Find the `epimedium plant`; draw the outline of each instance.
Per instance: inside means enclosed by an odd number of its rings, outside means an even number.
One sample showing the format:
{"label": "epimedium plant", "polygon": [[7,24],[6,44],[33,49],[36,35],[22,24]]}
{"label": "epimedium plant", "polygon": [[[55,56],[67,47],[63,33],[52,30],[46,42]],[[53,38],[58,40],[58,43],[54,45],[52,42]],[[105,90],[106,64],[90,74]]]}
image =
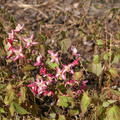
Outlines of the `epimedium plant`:
{"label": "epimedium plant", "polygon": [[[27,114],[32,114],[32,108],[33,110],[35,104],[31,105],[27,102],[31,100],[27,100],[27,96],[31,97],[30,99],[34,99],[43,100],[47,98],[51,100],[49,108],[50,112],[53,111],[55,112],[49,113],[48,117],[52,117],[53,115],[51,114],[55,114],[55,118],[62,118],[66,119],[62,110],[67,109],[64,111],[68,112],[70,108],[71,110],[72,108],[74,113],[76,109],[75,106],[75,99],[79,98],[84,91],[86,91],[87,87],[86,82],[87,84],[87,80],[79,80],[80,76],[80,57],[78,53],[77,55],[77,50],[76,48],[72,46],[71,50],[72,54],[72,58],[65,64],[62,63],[62,58],[60,57],[60,53],[56,52],[52,50],[48,50],[46,56],[42,56],[39,51],[35,50],[34,48],[35,44],[37,47],[38,43],[38,42],[33,41],[34,35],[33,37],[33,33],[29,38],[22,34],[22,31],[24,27],[24,25],[22,25],[18,24],[16,28],[9,33],[8,32],[8,36],[4,41],[4,48],[6,52],[6,66],[11,68],[8,68],[12,71],[6,76],[9,77],[9,81],[7,81],[6,88],[4,91],[6,96],[2,97],[3,101],[2,101],[6,109],[2,108],[1,109],[1,113],[5,114],[9,114],[10,112],[9,118],[14,116],[18,114],[24,115]],[[60,115],[56,112],[54,107],[58,107],[55,109],[60,109],[61,113]],[[27,95],[31,90],[31,96]],[[38,105],[38,109],[42,107]],[[27,109],[31,106],[31,110]],[[79,112],[79,110],[77,110],[77,115]],[[33,77],[31,73],[34,73]],[[38,71],[36,73],[33,71]],[[41,117],[43,116],[41,112]],[[4,111],[7,110],[7,113]],[[72,110],[71,113],[72,115]]]}
{"label": "epimedium plant", "polygon": [[[24,25],[18,24],[16,28],[12,30],[8,33],[6,38],[3,42],[5,54],[5,64],[0,68],[1,72],[1,78],[0,90],[1,88],[0,96],[0,100],[2,105],[0,108],[0,113],[1,119],[16,119],[26,117],[34,118],[38,117],[41,119],[45,120],[49,119],[54,120],[63,120],[86,119],[90,118],[92,115],[92,119],[109,120],[119,120],[119,114],[120,110],[118,106],[117,107],[120,94],[120,92],[111,88],[107,87],[103,87],[100,91],[92,91],[89,87],[89,82],[84,76],[84,72],[87,72],[81,63],[81,59],[80,54],[78,54],[77,50],[74,46],[70,46],[70,56],[68,53],[68,60],[64,60],[65,55],[61,53],[54,50],[46,49],[45,55],[42,55],[38,48],[39,42],[34,41],[34,36],[32,33],[28,38],[28,34],[24,34]],[[109,76],[108,74],[111,73],[111,80],[119,75],[113,70],[109,64],[112,60],[110,56],[111,49],[108,53],[108,57],[106,54],[103,57],[105,64],[101,64],[102,57],[98,55],[94,55],[93,62],[91,71],[96,74],[99,79],[99,81],[104,79],[102,79],[103,72]],[[98,46],[103,45],[101,41],[97,41]],[[106,63],[109,67],[108,71],[105,71]],[[114,56],[114,63],[116,60]],[[1,70],[4,69],[4,71]]]}
{"label": "epimedium plant", "polygon": [[[35,61],[34,66],[40,67],[40,71],[39,73],[41,76],[37,76],[36,78],[36,82],[35,82],[27,86],[30,87],[31,87],[34,94],[39,94],[43,93],[44,89],[46,89],[49,84],[53,82],[55,82],[60,79],[61,81],[64,80],[65,80],[64,84],[67,85],[72,85],[72,83],[77,83],[78,85],[77,81],[73,80],[69,80],[70,78],[67,81],[66,74],[69,73],[74,74],[74,72],[73,68],[79,64],[80,57],[76,54],[74,53],[77,51],[73,50],[73,55],[75,56],[75,60],[72,61],[74,62],[67,64],[69,65],[63,65],[59,60],[58,53],[54,53],[52,50],[48,50],[48,52],[50,55],[50,62],[48,59],[46,63],[43,62],[46,61],[44,57],[44,60],[42,60],[43,58],[40,54],[36,59],[36,63]],[[12,61],[15,62],[18,60],[26,58],[25,57],[24,53],[23,55],[23,50],[24,48],[28,48],[39,43],[36,42],[33,42],[32,39],[33,39],[33,35],[30,36],[30,38],[22,38],[22,37],[18,40],[20,40],[20,44],[19,45],[19,41],[15,39],[15,34],[19,33],[23,28],[19,23],[15,30],[12,30],[11,33],[8,33],[7,43],[5,47],[9,55],[6,58],[12,62]],[[47,73],[46,65],[44,64],[51,64],[54,70],[55,68],[56,73],[53,74]],[[42,75],[44,78],[47,77],[49,78],[48,81],[45,81],[42,79]],[[84,87],[85,85],[85,83],[87,82],[83,82]],[[43,92],[42,89],[42,85],[43,87]],[[60,67],[62,66],[62,70]],[[38,90],[40,87],[40,91]],[[15,45],[18,44],[18,46]],[[60,65],[61,63],[61,66]],[[39,91],[36,91],[37,90]]]}

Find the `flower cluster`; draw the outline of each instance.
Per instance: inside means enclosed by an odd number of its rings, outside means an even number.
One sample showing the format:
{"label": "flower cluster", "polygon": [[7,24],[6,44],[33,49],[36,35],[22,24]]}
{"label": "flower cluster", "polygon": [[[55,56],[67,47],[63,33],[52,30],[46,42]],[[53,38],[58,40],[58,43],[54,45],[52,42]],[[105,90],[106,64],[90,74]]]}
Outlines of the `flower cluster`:
{"label": "flower cluster", "polygon": [[30,87],[32,92],[36,95],[42,95],[40,94],[45,95],[47,95],[50,96],[55,94],[51,91],[48,91],[48,87],[51,83],[52,85],[53,80],[49,80],[45,81],[39,76],[37,74],[36,79],[36,81],[28,85],[28,87]]}
{"label": "flower cluster", "polygon": [[[77,95],[82,93],[86,88],[87,87],[86,85],[87,81],[83,81],[81,84],[80,81],[76,80],[74,80],[73,76],[75,72],[75,66],[76,68],[79,64],[80,57],[78,55],[75,60],[67,65],[63,65],[60,60],[58,56],[58,53],[53,52],[52,50],[48,50],[48,54],[50,55],[50,63],[53,64],[57,64],[57,67],[55,67],[53,74],[49,73],[49,70],[46,65],[43,61],[43,57],[42,55],[38,55],[37,59],[36,57],[36,62],[34,63],[34,67],[35,66],[39,67],[39,78],[40,78],[39,80],[37,76],[36,79],[36,81],[28,85],[29,88],[30,86],[31,91],[36,95],[46,95],[51,96],[49,95],[54,95],[55,91],[56,90],[49,90],[49,85],[53,86],[54,84],[58,84],[60,81],[62,85],[63,83],[65,87],[70,89],[73,90],[73,94]],[[78,89],[74,90],[75,85]]]}
{"label": "flower cluster", "polygon": [[30,37],[26,38],[22,38],[18,39],[17,34],[19,34],[23,29],[24,25],[22,25],[18,24],[16,28],[9,33],[8,32],[7,44],[5,46],[6,50],[8,54],[7,58],[9,58],[14,61],[17,61],[18,59],[25,58],[25,55],[23,53],[23,48],[27,48],[37,44],[37,42],[33,42],[32,39],[33,41],[33,33]]}
{"label": "flower cluster", "polygon": [[[87,87],[86,85],[87,81],[84,81],[80,82],[80,80],[76,80],[74,77],[74,76],[76,72],[76,67],[79,66],[80,56],[77,52],[77,49],[73,46],[71,46],[71,52],[73,57],[71,59],[69,63],[63,64],[61,60],[63,58],[60,58],[58,52],[54,52],[53,50],[48,50],[48,57],[43,57],[42,55],[37,53],[39,55],[36,57],[36,61],[33,65],[39,69],[39,74],[38,72],[35,79],[36,80],[27,85],[33,93],[35,95],[51,96],[55,94],[56,91],[60,91],[58,90],[57,89],[57,85],[58,87],[60,83],[61,84],[67,89],[73,90],[72,91],[75,96],[82,93],[86,88]],[[33,50],[31,51],[31,46],[39,44],[38,43],[33,41],[34,35],[33,37],[33,33],[30,37],[26,38],[22,36],[20,38],[18,34],[23,30],[24,25],[22,25],[18,24],[18,26],[8,34],[6,49],[8,53],[8,54],[7,58],[12,60],[13,61],[17,61],[17,60],[25,58],[27,56],[23,55],[27,52],[24,52],[25,49],[29,49],[33,55],[35,53],[36,55],[35,50]],[[48,67],[51,65],[55,67],[52,68]],[[31,61],[31,60],[27,60],[29,64]],[[49,65],[48,65],[46,61],[49,61]],[[52,71],[52,75],[51,73]],[[56,87],[53,87],[54,86]]]}

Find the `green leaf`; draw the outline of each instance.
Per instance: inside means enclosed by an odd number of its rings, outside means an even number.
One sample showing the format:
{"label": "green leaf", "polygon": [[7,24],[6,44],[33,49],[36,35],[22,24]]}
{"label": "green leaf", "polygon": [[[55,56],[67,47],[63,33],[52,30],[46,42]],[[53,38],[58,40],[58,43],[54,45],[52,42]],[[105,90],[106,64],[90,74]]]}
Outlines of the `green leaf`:
{"label": "green leaf", "polygon": [[108,100],[109,104],[113,104],[114,103],[118,101],[116,100]]}
{"label": "green leaf", "polygon": [[103,45],[103,41],[101,40],[97,40],[97,44],[98,46],[102,46]]}
{"label": "green leaf", "polygon": [[7,120],[9,119],[4,117],[2,120]]}
{"label": "green leaf", "polygon": [[5,112],[4,108],[0,107],[0,113],[5,113]]}
{"label": "green leaf", "polygon": [[97,64],[101,61],[99,59],[99,55],[94,55],[93,62],[93,63]]}
{"label": "green leaf", "polygon": [[111,93],[120,97],[120,91],[115,90],[111,89],[110,90]]}
{"label": "green leaf", "polygon": [[45,117],[44,118],[41,114],[41,119],[37,119],[40,120],[54,120],[56,119],[52,119]]}
{"label": "green leaf", "polygon": [[70,104],[70,106],[72,109],[75,105],[75,103],[73,97],[68,97],[68,100]]}
{"label": "green leaf", "polygon": [[118,31],[116,35],[116,36],[119,41],[120,37],[120,31]]}
{"label": "green leaf", "polygon": [[114,76],[114,78],[119,76],[117,70],[113,68],[109,69],[109,71],[112,76],[113,78]]}
{"label": "green leaf", "polygon": [[59,98],[57,104],[59,106],[64,107],[68,107],[69,106],[68,101],[69,103],[68,98],[67,96],[59,96]]}
{"label": "green leaf", "polygon": [[28,64],[24,66],[22,70],[25,71],[30,71],[35,69],[35,67],[33,65],[29,64]]}
{"label": "green leaf", "polygon": [[13,101],[10,105],[9,109],[11,116],[13,116],[15,111],[14,105]]}
{"label": "green leaf", "polygon": [[79,114],[79,110],[77,109],[71,109],[69,112],[70,116],[74,116]]}
{"label": "green leaf", "polygon": [[112,104],[116,102],[118,100],[108,100],[104,102],[103,103],[103,107],[107,107]]}
{"label": "green leaf", "polygon": [[74,107],[75,103],[74,105],[74,101],[72,97],[64,96],[59,96],[59,98],[57,104],[58,106],[65,107],[70,107],[68,106]]}
{"label": "green leaf", "polygon": [[51,60],[47,60],[46,63],[51,69],[54,69],[59,66],[57,63],[53,63],[49,61]]}
{"label": "green leaf", "polygon": [[109,58],[109,54],[107,53],[105,53],[103,57],[103,59],[107,61]]}
{"label": "green leaf", "polygon": [[102,64],[101,63],[95,64],[93,62],[92,67],[92,72],[98,76],[101,75],[102,71]]}
{"label": "green leaf", "polygon": [[8,57],[9,56],[12,54],[12,51],[9,50],[10,46],[11,46],[10,43],[5,43],[5,40],[4,42],[3,45],[4,43],[4,48]]}
{"label": "green leaf", "polygon": [[28,112],[22,107],[17,103],[13,102],[14,107],[17,113],[22,115],[27,114],[29,114],[29,112]]}
{"label": "green leaf", "polygon": [[6,85],[4,84],[0,84],[0,90],[4,89]]}
{"label": "green leaf", "polygon": [[68,49],[69,47],[70,49],[71,43],[72,43],[70,39],[65,39],[61,41],[60,42],[61,49],[63,53],[67,53]]}
{"label": "green leaf", "polygon": [[4,41],[4,47],[6,51],[8,51],[11,45],[9,44],[11,43],[5,43]]}
{"label": "green leaf", "polygon": [[106,101],[104,102],[103,103],[103,107],[107,107],[111,104],[110,103]]}
{"label": "green leaf", "polygon": [[20,95],[19,99],[19,103],[23,103],[26,99],[26,91],[25,87],[21,87],[20,90],[21,97]]}
{"label": "green leaf", "polygon": [[113,54],[112,50],[111,52],[108,52],[104,53],[103,58],[103,59],[107,61],[108,59],[109,61],[109,59]]}
{"label": "green leaf", "polygon": [[53,119],[57,118],[56,117],[56,113],[50,113],[50,117]]}
{"label": "green leaf", "polygon": [[115,55],[114,59],[113,59],[112,63],[119,63],[120,57],[120,55]]}
{"label": "green leaf", "polygon": [[7,55],[6,54],[6,52],[2,49],[0,49],[0,57]]}
{"label": "green leaf", "polygon": [[106,110],[106,115],[105,120],[120,120],[120,108],[117,106],[115,105],[110,108]]}
{"label": "green leaf", "polygon": [[79,79],[83,77],[83,72],[81,71],[77,72],[75,72],[73,76],[73,79],[76,80],[81,80]]}
{"label": "green leaf", "polygon": [[8,105],[13,101],[15,97],[15,93],[13,89],[11,84],[10,84],[6,87],[7,91],[6,89],[6,95],[4,101],[5,104]]}
{"label": "green leaf", "polygon": [[[96,107],[96,115],[102,117],[102,115],[101,115],[104,111],[105,110],[103,106],[101,105],[97,106]],[[101,120],[102,120],[102,119],[101,118]]]}
{"label": "green leaf", "polygon": [[87,109],[90,104],[91,100],[89,96],[88,97],[88,92],[84,92],[82,97],[81,104],[81,108],[83,115],[87,110]]}
{"label": "green leaf", "polygon": [[65,116],[63,115],[59,115],[59,119],[57,120],[66,120]]}
{"label": "green leaf", "polygon": [[65,86],[63,85],[65,84],[58,84],[57,87],[60,91],[61,92],[64,94],[67,90]]}

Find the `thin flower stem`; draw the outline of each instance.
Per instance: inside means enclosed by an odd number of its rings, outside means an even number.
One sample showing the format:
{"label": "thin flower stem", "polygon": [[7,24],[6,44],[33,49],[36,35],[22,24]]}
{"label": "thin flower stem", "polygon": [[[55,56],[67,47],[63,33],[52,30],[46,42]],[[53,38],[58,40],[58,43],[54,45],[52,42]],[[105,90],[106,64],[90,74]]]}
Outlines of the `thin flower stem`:
{"label": "thin flower stem", "polygon": [[83,65],[81,61],[80,62],[81,66],[87,75],[88,75],[88,73],[84,66]]}
{"label": "thin flower stem", "polygon": [[17,71],[18,79],[20,82],[20,77],[19,70],[19,66],[17,62],[16,61]]}

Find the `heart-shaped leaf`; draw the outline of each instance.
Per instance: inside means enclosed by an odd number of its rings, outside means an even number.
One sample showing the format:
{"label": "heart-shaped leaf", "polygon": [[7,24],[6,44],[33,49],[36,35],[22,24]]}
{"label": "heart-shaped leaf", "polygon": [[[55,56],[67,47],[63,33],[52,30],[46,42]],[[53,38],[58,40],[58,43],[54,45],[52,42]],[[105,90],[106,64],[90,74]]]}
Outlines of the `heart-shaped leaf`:
{"label": "heart-shaped leaf", "polygon": [[115,105],[110,108],[106,110],[106,115],[105,120],[120,120],[120,108],[117,106]]}
{"label": "heart-shaped leaf", "polygon": [[102,64],[100,63],[97,64],[93,63],[92,66],[92,72],[98,76],[101,75],[102,71]]}
{"label": "heart-shaped leaf", "polygon": [[91,101],[90,97],[89,97],[87,92],[84,92],[82,97],[81,104],[81,108],[83,115],[87,110],[88,106],[89,106]]}
{"label": "heart-shaped leaf", "polygon": [[27,111],[17,103],[15,102],[13,102],[14,107],[17,113],[22,115],[29,114],[29,112]]}

